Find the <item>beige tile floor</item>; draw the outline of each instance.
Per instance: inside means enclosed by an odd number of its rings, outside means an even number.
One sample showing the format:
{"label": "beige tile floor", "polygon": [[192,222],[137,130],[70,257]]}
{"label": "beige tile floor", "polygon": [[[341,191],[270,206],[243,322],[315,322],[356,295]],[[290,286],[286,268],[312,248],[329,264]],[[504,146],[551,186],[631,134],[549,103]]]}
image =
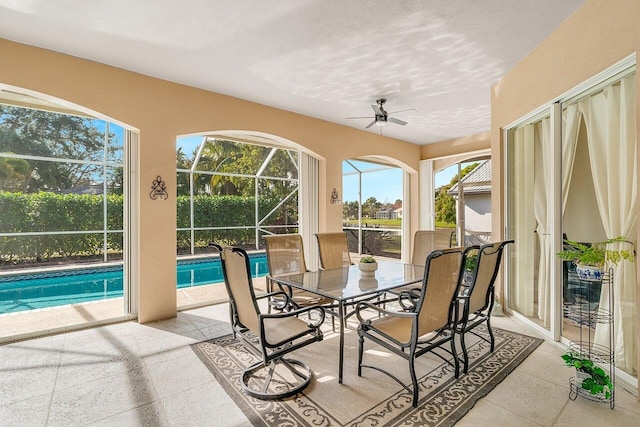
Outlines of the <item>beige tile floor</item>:
{"label": "beige tile floor", "polygon": [[[143,325],[131,320],[0,345],[0,426],[57,426],[76,425],[121,426],[249,426],[249,422],[190,348],[190,344],[230,332],[227,303],[220,303],[179,312],[176,318]],[[616,395],[616,408],[612,411],[608,406],[583,400],[569,401],[568,384],[572,373],[561,361],[562,348],[553,342],[546,341],[511,374],[465,416],[458,425],[467,426],[640,426],[640,405],[634,396],[618,387]],[[509,317],[495,317],[494,326],[536,336],[535,331]],[[86,308],[75,312],[95,322],[98,316]]]}

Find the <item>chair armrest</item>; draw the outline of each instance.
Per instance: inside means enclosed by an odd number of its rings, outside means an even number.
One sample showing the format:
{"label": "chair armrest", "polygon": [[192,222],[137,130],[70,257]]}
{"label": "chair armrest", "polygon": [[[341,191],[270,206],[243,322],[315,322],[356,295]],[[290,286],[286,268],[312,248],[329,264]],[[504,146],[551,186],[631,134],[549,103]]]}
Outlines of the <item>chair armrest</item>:
{"label": "chair armrest", "polygon": [[402,291],[398,296],[398,302],[401,307],[406,311],[414,311],[416,307],[416,300],[420,298],[422,288],[415,288],[408,290]]}
{"label": "chair armrest", "polygon": [[368,302],[360,302],[356,305],[355,312],[360,324],[371,320],[365,319],[360,315],[360,311],[367,309],[371,309],[379,313],[387,316],[404,317],[414,317],[418,314],[414,312],[404,312],[392,311],[380,308],[378,305]]}
{"label": "chair armrest", "polygon": [[307,306],[309,307],[300,308],[291,311],[280,313],[261,314],[260,317],[261,319],[274,318],[278,318],[295,317],[307,313],[314,311],[318,312],[320,317],[317,321],[306,323],[311,327],[317,327],[323,323],[325,318],[325,309],[320,306]]}
{"label": "chair armrest", "polygon": [[256,296],[256,300],[267,298],[276,297],[280,296],[283,297],[282,304],[279,303],[274,305],[276,309],[283,310],[289,306],[293,307],[294,309],[298,309],[299,305],[294,301],[289,294],[281,290],[282,291],[277,291],[269,292]]}

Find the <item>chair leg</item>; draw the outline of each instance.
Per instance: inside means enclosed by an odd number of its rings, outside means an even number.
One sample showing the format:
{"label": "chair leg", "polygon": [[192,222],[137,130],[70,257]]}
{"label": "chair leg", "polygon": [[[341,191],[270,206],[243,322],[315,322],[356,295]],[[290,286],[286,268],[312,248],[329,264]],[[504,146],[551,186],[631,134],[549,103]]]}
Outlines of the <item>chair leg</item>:
{"label": "chair leg", "polygon": [[454,375],[455,379],[459,379],[459,361],[455,345],[455,329],[450,332],[452,332],[451,343],[451,352],[453,356],[454,360]]}
{"label": "chair leg", "polygon": [[409,366],[411,377],[413,388],[413,399],[412,406],[417,408],[418,402],[418,385],[417,376],[415,372],[415,360],[414,355],[412,350],[409,356]]}
{"label": "chair leg", "polygon": [[463,372],[466,374],[468,371],[469,361],[468,354],[465,342],[465,329],[463,326],[460,331],[460,341],[463,354],[464,367]]}
{"label": "chair leg", "polygon": [[362,373],[363,350],[364,344],[364,339],[363,335],[362,335],[359,330],[359,335],[358,356],[358,368],[357,375],[360,377]]}
{"label": "chair leg", "polygon": [[490,321],[490,317],[488,316],[486,321],[487,325],[488,332],[490,336],[490,351],[493,352],[494,350],[495,340],[494,335],[492,330]]}

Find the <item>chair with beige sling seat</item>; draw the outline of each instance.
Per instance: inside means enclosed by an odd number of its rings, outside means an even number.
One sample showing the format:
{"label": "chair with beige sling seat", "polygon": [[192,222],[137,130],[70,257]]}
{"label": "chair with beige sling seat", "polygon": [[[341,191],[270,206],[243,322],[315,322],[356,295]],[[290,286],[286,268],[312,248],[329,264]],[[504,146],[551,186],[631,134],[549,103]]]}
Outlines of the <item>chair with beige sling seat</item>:
{"label": "chair with beige sling seat", "polygon": [[[302,236],[298,234],[279,234],[264,236],[265,242],[266,254],[270,277],[276,277],[288,274],[298,274],[305,273],[307,270],[304,253],[304,249]],[[296,306],[303,307],[311,305],[325,304],[332,303],[331,299],[321,297],[312,293],[298,289],[292,289],[288,287],[280,289],[288,294],[290,301],[294,302]],[[274,307],[278,309],[287,309],[282,304],[282,300],[278,298],[272,298],[270,302],[270,308]],[[274,287],[273,281],[267,279],[267,290],[272,292]]]}
{"label": "chair with beige sling seat", "polygon": [[[312,372],[303,362],[285,357],[288,353],[315,342],[321,341],[323,337],[320,327],[325,315],[322,307],[314,306],[273,314],[262,314],[258,305],[258,298],[273,297],[275,293],[281,298],[287,299],[287,295],[282,292],[269,293],[256,298],[253,286],[248,254],[242,248],[224,248],[214,243],[209,245],[219,250],[226,289],[229,295],[231,321],[234,337],[242,340],[248,350],[262,360],[245,369],[241,376],[241,387],[248,394],[256,398],[268,400],[285,398],[300,392],[310,383]],[[301,314],[312,320],[305,321],[300,318]]]}
{"label": "chair with beige sling seat", "polygon": [[[433,251],[427,256],[424,274],[421,288],[416,291],[405,291],[399,295],[399,301],[405,311],[390,311],[368,302],[357,303],[356,314],[359,320],[358,376],[362,376],[362,368],[369,368],[380,371],[396,381],[413,395],[413,406],[417,407],[419,390],[418,381],[414,360],[427,353],[432,353],[453,366],[455,378],[459,376],[459,360],[455,347],[456,322],[459,316],[457,299],[466,253],[465,247]],[[377,366],[366,365],[363,360],[365,339],[370,340],[408,361],[411,383],[411,387],[389,371]],[[383,316],[377,319],[370,315],[378,313]],[[445,352],[444,356],[435,350]]]}
{"label": "chair with beige sling seat", "polygon": [[[326,232],[315,234],[317,241],[321,268],[325,270],[347,267],[353,264],[351,260],[347,235],[345,232]],[[368,301],[379,297],[379,295],[372,295],[348,302],[347,306],[352,306],[359,301],[364,300]],[[335,309],[337,307],[327,306],[327,312],[335,317],[340,317]],[[355,311],[351,311],[343,317],[344,326],[346,327],[346,322],[351,316],[355,314]],[[335,326],[332,318],[332,328],[335,333]]]}
{"label": "chair with beige sling seat", "polygon": [[[477,251],[477,261],[470,284],[464,286],[459,299],[461,305],[460,316],[456,329],[459,335],[463,354],[464,374],[468,372],[469,360],[465,340],[465,334],[471,333],[490,343],[490,351],[494,352],[494,336],[491,326],[490,318],[494,302],[495,291],[494,286],[499,270],[504,249],[506,245],[514,241],[509,240],[484,245],[471,247]],[[486,322],[489,338],[474,332],[473,329]]]}
{"label": "chair with beige sling seat", "polygon": [[322,269],[332,269],[345,267],[353,264],[350,257],[346,232],[327,232],[325,233],[316,233],[319,252],[320,264]]}
{"label": "chair with beige sling seat", "polygon": [[414,237],[412,257],[412,264],[417,265],[424,265],[427,255],[434,250],[445,249],[452,247],[452,241],[453,231],[450,229],[438,229],[436,230],[419,230],[415,232]]}
{"label": "chair with beige sling seat", "polygon": [[[441,250],[451,248],[452,238],[454,232],[450,229],[439,229],[435,230],[417,230],[414,235],[411,264],[424,266],[428,255],[435,250]],[[408,285],[388,292],[394,296],[389,299],[394,300],[400,293],[419,287],[415,285]]]}

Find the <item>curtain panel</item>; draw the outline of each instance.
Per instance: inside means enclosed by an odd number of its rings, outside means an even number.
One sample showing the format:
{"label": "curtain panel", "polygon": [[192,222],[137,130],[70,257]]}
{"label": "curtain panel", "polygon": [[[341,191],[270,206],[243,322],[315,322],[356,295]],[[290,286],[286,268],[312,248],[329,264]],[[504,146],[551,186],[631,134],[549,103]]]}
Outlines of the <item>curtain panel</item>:
{"label": "curtain panel", "polygon": [[[607,238],[624,236],[629,240],[634,240],[636,233],[637,212],[635,208],[637,193],[636,179],[637,175],[637,153],[635,118],[635,73],[579,102],[580,110],[584,118],[587,134],[589,154],[598,207]],[[614,300],[616,347],[615,351],[616,365],[627,372],[632,373],[637,372],[635,334],[637,318],[635,305],[637,286],[635,264],[624,261],[614,268]],[[595,342],[604,345],[609,345],[609,328],[605,325],[596,327]],[[599,307],[608,307],[610,295],[603,289]]]}

